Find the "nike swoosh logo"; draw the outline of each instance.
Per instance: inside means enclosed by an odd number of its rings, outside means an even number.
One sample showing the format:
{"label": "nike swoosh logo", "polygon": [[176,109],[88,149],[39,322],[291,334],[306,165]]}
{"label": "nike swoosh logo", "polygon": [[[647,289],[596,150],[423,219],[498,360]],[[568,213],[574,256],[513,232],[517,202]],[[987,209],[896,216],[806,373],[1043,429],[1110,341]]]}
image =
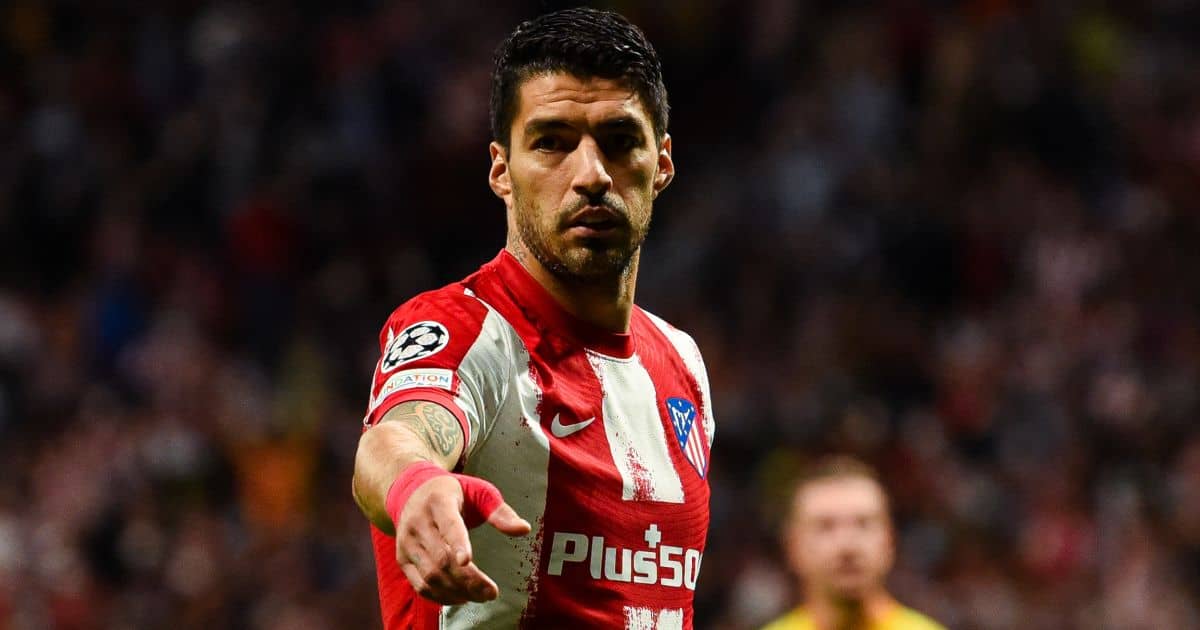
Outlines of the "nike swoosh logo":
{"label": "nike swoosh logo", "polygon": [[556,414],[551,423],[551,433],[558,438],[564,438],[584,429],[594,421],[595,417],[582,421],[571,424],[564,425],[561,421],[560,414]]}

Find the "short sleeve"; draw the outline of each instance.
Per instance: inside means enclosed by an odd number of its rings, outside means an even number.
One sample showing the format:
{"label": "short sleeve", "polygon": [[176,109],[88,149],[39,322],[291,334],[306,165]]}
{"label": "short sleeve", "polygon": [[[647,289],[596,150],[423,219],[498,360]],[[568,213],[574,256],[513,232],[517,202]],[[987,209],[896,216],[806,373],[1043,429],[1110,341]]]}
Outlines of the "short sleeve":
{"label": "short sleeve", "polygon": [[706,365],[697,343],[689,334],[686,339],[691,343],[692,355],[691,364],[701,390],[704,428],[708,441],[708,445],[711,450],[716,430],[710,383]]}
{"label": "short sleeve", "polygon": [[401,306],[389,318],[379,335],[380,357],[376,364],[364,426],[372,426],[396,405],[413,400],[429,400],[448,408],[459,420],[465,436],[464,462],[481,436],[489,431],[507,394],[511,366],[507,335],[503,334],[504,323],[499,316],[460,286],[453,285],[444,289],[420,295]]}

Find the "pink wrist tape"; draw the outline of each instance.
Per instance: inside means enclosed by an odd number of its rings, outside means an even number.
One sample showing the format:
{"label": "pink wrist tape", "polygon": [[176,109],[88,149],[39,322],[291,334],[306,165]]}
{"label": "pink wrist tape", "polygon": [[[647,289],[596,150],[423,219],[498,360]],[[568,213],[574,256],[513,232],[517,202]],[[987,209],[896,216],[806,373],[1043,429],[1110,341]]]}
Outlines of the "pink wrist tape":
{"label": "pink wrist tape", "polygon": [[388,491],[385,503],[385,508],[394,525],[398,523],[402,511],[409,498],[418,487],[433,478],[450,474],[449,472],[427,461],[418,461],[403,468]]}
{"label": "pink wrist tape", "polygon": [[484,523],[498,507],[503,504],[503,499],[498,489],[491,483],[480,478],[459,474],[452,474],[429,462],[421,461],[409,465],[404,468],[393,483],[386,496],[385,509],[394,524],[398,524],[402,511],[412,494],[427,481],[440,476],[453,476],[459,483],[463,492],[464,500],[462,512],[465,524],[469,529]]}

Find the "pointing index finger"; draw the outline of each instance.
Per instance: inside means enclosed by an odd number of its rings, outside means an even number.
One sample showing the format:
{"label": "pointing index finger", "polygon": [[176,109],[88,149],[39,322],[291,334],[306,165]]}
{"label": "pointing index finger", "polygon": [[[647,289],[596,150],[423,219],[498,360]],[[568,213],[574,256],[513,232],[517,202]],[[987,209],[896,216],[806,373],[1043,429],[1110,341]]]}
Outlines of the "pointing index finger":
{"label": "pointing index finger", "polygon": [[450,547],[453,561],[449,569],[450,575],[467,590],[475,601],[484,601],[495,599],[500,592],[496,583],[473,563],[473,553],[467,528],[462,516],[450,501],[439,501],[431,506],[431,515],[439,535]]}
{"label": "pointing index finger", "polygon": [[472,547],[464,520],[460,512],[451,500],[440,500],[430,504],[430,514],[436,528],[445,542],[451,546],[456,562],[461,554],[465,554],[465,561],[469,562],[473,556]]}

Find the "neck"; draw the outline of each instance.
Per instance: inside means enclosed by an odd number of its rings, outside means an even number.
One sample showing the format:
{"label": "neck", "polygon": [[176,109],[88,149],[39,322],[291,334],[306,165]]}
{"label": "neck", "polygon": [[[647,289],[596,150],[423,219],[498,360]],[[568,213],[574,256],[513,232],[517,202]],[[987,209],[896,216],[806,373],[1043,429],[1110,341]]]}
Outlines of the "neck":
{"label": "neck", "polygon": [[566,311],[576,318],[609,331],[620,333],[628,332],[632,312],[640,252],[635,253],[626,271],[608,282],[578,283],[563,279],[549,271],[515,239],[511,239],[506,248],[552,296]]}
{"label": "neck", "polygon": [[884,590],[878,589],[861,598],[840,598],[812,593],[807,597],[806,606],[818,630],[867,630],[874,627],[889,614],[898,603]]}

